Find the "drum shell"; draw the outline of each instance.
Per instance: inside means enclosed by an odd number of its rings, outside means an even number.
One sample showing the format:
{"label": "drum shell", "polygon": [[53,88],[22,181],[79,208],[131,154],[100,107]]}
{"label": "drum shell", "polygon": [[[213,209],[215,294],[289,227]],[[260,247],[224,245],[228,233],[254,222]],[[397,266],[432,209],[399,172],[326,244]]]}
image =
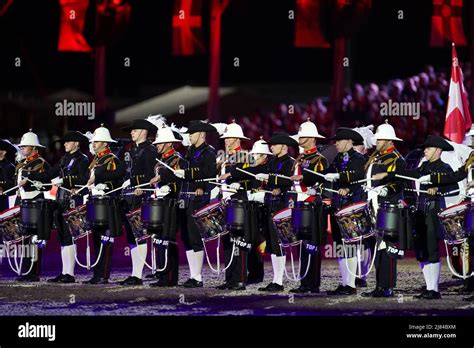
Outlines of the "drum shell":
{"label": "drum shell", "polygon": [[88,223],[90,227],[101,227],[101,228],[109,226],[109,212],[110,202],[109,197],[92,197],[87,201],[86,205],[86,209],[87,213],[86,214]]}
{"label": "drum shell", "polygon": [[227,204],[225,209],[226,213],[226,224],[229,229],[235,231],[242,231],[244,230],[246,214],[246,208],[245,204],[247,204],[242,200],[237,200],[233,199]]}
{"label": "drum shell", "polygon": [[299,234],[304,233],[302,234],[310,233],[313,225],[315,224],[314,216],[314,204],[307,202],[297,202],[295,207],[292,209],[292,213],[291,217],[292,227],[295,233]]}
{"label": "drum shell", "polygon": [[38,228],[40,222],[41,212],[41,201],[37,200],[21,200],[20,218],[20,222],[22,227],[28,229],[34,229]]}
{"label": "drum shell", "polygon": [[466,210],[464,216],[464,231],[466,232],[466,236],[470,236],[474,231],[474,206],[473,204],[469,204],[469,208],[467,209]]}
{"label": "drum shell", "polygon": [[379,208],[377,213],[376,226],[376,230],[380,232],[384,232],[386,235],[394,237],[398,236],[399,232],[401,218],[401,214],[400,210],[397,206],[391,205],[384,205]]}
{"label": "drum shell", "polygon": [[23,234],[36,234],[40,240],[49,240],[53,226],[53,217],[55,206],[55,202],[44,199],[37,199],[33,200],[21,200],[20,219],[20,224]]}
{"label": "drum shell", "polygon": [[164,211],[165,207],[163,199],[148,199],[143,205],[141,209],[141,220],[144,228],[149,229],[163,230],[164,217],[165,216]]}

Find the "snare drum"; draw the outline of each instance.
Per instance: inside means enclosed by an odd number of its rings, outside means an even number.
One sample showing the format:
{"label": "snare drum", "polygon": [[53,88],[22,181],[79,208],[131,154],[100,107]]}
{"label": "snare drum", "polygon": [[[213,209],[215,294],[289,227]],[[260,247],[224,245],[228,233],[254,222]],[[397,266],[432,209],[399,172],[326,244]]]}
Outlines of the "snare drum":
{"label": "snare drum", "polygon": [[471,207],[470,203],[464,202],[465,203],[458,204],[445,209],[441,210],[438,216],[443,227],[444,234],[444,238],[446,241],[453,242],[460,241],[466,238],[470,237],[471,233],[472,224],[472,220],[471,213],[472,215]]}
{"label": "snare drum", "polygon": [[20,219],[20,206],[16,206],[4,211],[0,215],[0,238],[4,243],[11,242],[15,242],[21,240],[22,236],[20,232],[20,225],[19,227]]}
{"label": "snare drum", "polygon": [[165,207],[164,200],[162,199],[158,199],[148,198],[141,208],[141,221],[145,229],[163,230],[164,219],[165,215],[164,211]]}
{"label": "snare drum", "polygon": [[195,220],[201,235],[204,240],[205,241],[213,239],[218,235],[222,235],[227,233],[226,222],[224,216],[224,204],[220,201],[216,201],[218,202],[211,203],[195,211],[192,215]]}
{"label": "snare drum", "polygon": [[87,209],[86,205],[81,205],[76,208],[70,209],[65,213],[63,215],[66,225],[73,239],[76,240],[86,235],[88,231],[87,226],[87,221],[86,217]]}
{"label": "snare drum", "polygon": [[145,234],[145,229],[144,229],[141,217],[142,212],[142,208],[138,208],[126,214],[126,217],[131,227],[132,232],[137,242],[138,242],[149,237],[149,236]]}
{"label": "snare drum", "polygon": [[92,228],[97,227],[109,227],[109,217],[110,197],[104,196],[93,196],[88,198],[86,205],[86,213],[88,225]]}
{"label": "snare drum", "polygon": [[285,247],[293,245],[298,241],[296,235],[293,230],[291,223],[292,213],[291,208],[286,208],[279,211],[274,214],[272,218],[274,224],[276,228],[277,234],[281,245]]}
{"label": "snare drum", "polygon": [[352,242],[360,240],[360,238],[364,239],[373,235],[371,225],[371,220],[367,202],[359,202],[344,207],[338,210],[334,215],[341,232],[341,237],[347,242]]}

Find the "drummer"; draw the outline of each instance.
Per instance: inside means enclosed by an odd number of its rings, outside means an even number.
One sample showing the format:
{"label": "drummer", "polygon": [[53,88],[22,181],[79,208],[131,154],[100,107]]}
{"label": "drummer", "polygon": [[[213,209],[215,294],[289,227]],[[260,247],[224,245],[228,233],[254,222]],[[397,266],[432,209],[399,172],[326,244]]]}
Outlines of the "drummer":
{"label": "drummer", "polygon": [[[30,130],[22,136],[19,146],[21,153],[24,158],[16,165],[15,174],[18,185],[20,185],[17,195],[16,205],[19,205],[21,201],[32,201],[36,199],[43,199],[44,197],[42,190],[44,188],[39,181],[33,183],[27,179],[32,174],[36,172],[41,173],[49,169],[49,165],[44,158],[42,158],[38,151],[39,148],[46,148],[39,143],[38,136]],[[43,240],[51,231],[45,231],[44,224],[40,224],[39,228],[26,231],[26,235],[34,235],[38,238],[37,242],[29,241],[28,248],[34,252],[35,256],[30,255],[25,257],[22,264],[22,274],[17,281],[36,282],[40,280],[42,253],[45,241]]]}
{"label": "drummer", "polygon": [[195,211],[209,204],[210,196],[211,186],[205,182],[198,180],[216,177],[216,152],[214,148],[206,143],[206,133],[218,131],[217,129],[209,123],[201,121],[191,121],[187,131],[191,145],[188,149],[185,159],[187,163],[187,169],[179,169],[175,171],[175,175],[179,178],[184,179],[180,197],[185,202],[187,222],[187,228],[182,231],[183,242],[186,249],[186,254],[190,271],[190,278],[182,285],[185,287],[194,288],[203,286],[202,275],[202,268],[204,259],[203,242],[197,225],[192,215]]}
{"label": "drummer", "polygon": [[[112,139],[108,129],[102,125],[95,130],[91,139],[90,138],[95,155],[89,166],[89,178],[86,185],[91,189],[90,195],[94,196],[98,195],[107,194],[107,192],[122,186],[123,177],[126,175],[125,165],[112,152],[109,146],[110,143],[117,143]],[[116,206],[109,208],[109,225],[106,229],[96,227],[92,228],[97,265],[93,269],[94,273],[93,277],[84,283],[87,284],[107,284],[110,276],[113,250],[114,237],[121,235],[122,231],[122,223],[120,207]],[[117,197],[118,191],[113,193],[112,197]],[[99,251],[102,242],[102,252]]]}
{"label": "drummer", "polygon": [[62,157],[57,165],[41,173],[38,172],[30,174],[29,178],[33,180],[38,180],[44,182],[55,181],[59,187],[56,197],[57,205],[54,214],[54,220],[57,232],[57,236],[61,246],[62,272],[57,276],[47,281],[49,282],[58,283],[75,283],[74,271],[76,255],[76,251],[72,241],[72,237],[65,223],[63,215],[68,209],[74,208],[83,204],[83,195],[74,195],[76,185],[84,185],[87,181],[88,160],[87,156],[80,151],[80,144],[87,144],[89,138],[77,131],[70,131],[64,135],[62,139],[66,154]]}
{"label": "drummer", "polygon": [[[246,289],[247,274],[248,254],[252,243],[251,238],[251,232],[252,228],[250,224],[249,207],[247,193],[252,187],[251,177],[245,177],[237,168],[246,170],[249,166],[250,154],[241,148],[241,140],[251,140],[244,136],[241,126],[234,121],[226,127],[224,133],[221,137],[225,142],[225,160],[217,170],[220,171],[220,175],[219,180],[229,184],[228,191],[223,191],[222,197],[229,199],[236,199],[244,201],[246,206],[246,214],[244,220],[245,223],[243,231],[233,231],[223,236],[224,258],[226,267],[225,282],[217,287],[217,289],[242,290]],[[240,243],[235,244],[236,240]],[[233,190],[237,191],[232,194]]]}
{"label": "drummer", "polygon": [[[428,193],[421,192],[419,196],[415,221],[415,247],[416,255],[421,267],[426,284],[426,289],[421,293],[414,297],[420,299],[440,299],[439,286],[439,281],[441,265],[440,261],[439,242],[441,238],[441,225],[438,216],[440,210],[446,208],[445,196],[454,194],[450,193],[459,187],[455,184],[421,184],[420,189]],[[418,177],[429,174],[433,172],[442,173],[452,173],[453,171],[449,164],[445,163],[441,160],[441,155],[443,151],[452,151],[455,149],[444,138],[434,135],[429,135],[424,143],[420,147],[424,149],[424,156],[426,160],[421,166],[412,171],[404,171],[402,174],[407,176]],[[382,177],[384,174],[378,174],[377,177]]]}
{"label": "drummer", "polygon": [[318,176],[310,173],[304,169],[320,173],[325,173],[328,167],[328,161],[318,150],[316,146],[317,139],[324,139],[325,137],[320,135],[315,124],[308,119],[307,122],[302,123],[299,129],[298,136],[299,146],[304,150],[297,158],[292,169],[295,191],[299,192],[296,198],[299,202],[303,201],[315,204],[314,228],[312,232],[311,240],[307,241],[318,247],[315,253],[309,253],[306,247],[301,248],[301,270],[308,270],[301,282],[300,286],[290,291],[294,293],[318,293],[321,280],[321,248],[325,241],[327,228],[326,224],[327,218],[325,211],[323,208],[321,196],[316,194],[311,187],[324,180]]}
{"label": "drummer", "polygon": [[250,154],[252,157],[248,165],[244,165],[246,173],[235,169],[231,169],[230,173],[234,179],[241,181],[248,180],[251,182],[247,185],[247,196],[250,205],[249,212],[249,219],[251,226],[251,239],[252,245],[248,255],[248,269],[247,284],[253,284],[262,282],[264,277],[264,255],[266,243],[263,232],[267,222],[265,218],[266,214],[266,210],[264,204],[264,199],[263,182],[256,179],[254,175],[261,173],[268,173],[268,166],[269,158],[272,154],[266,142],[261,138],[253,144]]}
{"label": "drummer", "polygon": [[[163,231],[156,236],[157,243],[159,250],[158,267],[160,270],[157,274],[158,281],[149,285],[153,287],[170,287],[177,286],[179,274],[179,255],[176,235],[178,227],[182,232],[186,226],[186,210],[180,207],[179,200],[179,196],[182,180],[176,176],[173,172],[162,164],[158,162],[154,169],[155,175],[150,181],[151,185],[155,184],[159,187],[162,194],[166,194],[164,199],[165,215],[163,226]],[[183,157],[174,148],[174,143],[180,143],[182,139],[179,133],[172,131],[170,127],[165,127],[158,130],[154,143],[161,161],[170,167],[176,170],[186,167],[186,163]]]}
{"label": "drummer", "polygon": [[[17,150],[14,145],[9,142],[8,140],[0,139],[0,212],[9,209],[9,195],[2,193],[15,186],[14,176],[15,178],[15,166],[8,160],[7,155],[11,155],[16,154]],[[15,194],[12,191],[10,195]]]}
{"label": "drummer", "polygon": [[[361,293],[365,297],[394,297],[393,289],[396,285],[396,272],[397,258],[400,257],[401,253],[395,244],[397,241],[395,236],[384,234],[383,239],[377,243],[376,257],[374,261],[376,269],[376,287],[373,291]],[[366,172],[366,176],[371,173],[370,178],[375,174],[383,172],[394,172],[398,169],[402,169],[406,167],[406,163],[400,153],[396,150],[394,141],[403,141],[396,136],[394,128],[388,122],[378,127],[375,135],[376,145],[376,149],[365,165]],[[405,229],[407,216],[405,211],[398,207],[403,198],[404,182],[398,179],[386,179],[367,182],[376,189],[369,189],[368,194],[368,199],[375,207],[379,209],[378,202],[382,207],[389,203],[395,211],[399,211],[399,235],[406,233]]]}
{"label": "drummer", "polygon": [[[154,168],[156,164],[157,154],[156,149],[148,139],[148,136],[152,133],[156,133],[157,127],[149,121],[142,119],[137,119],[132,121],[130,125],[121,129],[130,132],[131,138],[133,142],[133,146],[130,151],[130,160],[131,164],[130,177],[131,188],[132,187],[149,182],[154,176]],[[149,192],[136,188],[130,202],[123,200],[122,220],[126,233],[127,241],[129,245],[132,263],[132,274],[124,280],[120,282],[120,285],[128,285],[133,286],[142,285],[142,275],[147,253],[147,241],[143,239],[137,243],[131,227],[125,214],[142,206],[145,198],[149,196]]]}
{"label": "drummer", "polygon": [[[334,214],[338,210],[349,205],[366,200],[366,196],[362,188],[361,183],[356,183],[365,177],[364,168],[366,161],[365,156],[355,150],[354,146],[362,145],[364,140],[358,132],[349,128],[340,128],[336,130],[336,134],[332,139],[335,143],[338,153],[329,170],[331,173],[325,174],[325,179],[333,182],[333,189],[337,191],[332,198],[330,219],[333,239],[336,244],[336,250],[341,250],[342,244],[342,235]],[[358,263],[357,258],[353,253],[353,248],[346,248],[344,255],[338,255],[338,262],[341,275],[341,284],[334,290],[328,292],[329,295],[356,295],[356,290],[355,277]]]}
{"label": "drummer", "polygon": [[277,175],[283,175],[287,177],[291,177],[294,160],[288,153],[289,147],[298,148],[298,142],[287,134],[283,133],[275,133],[267,143],[271,146],[271,150],[274,156],[269,160],[268,167],[268,173],[258,173],[255,179],[266,182],[265,189],[273,193],[266,193],[265,198],[268,220],[265,233],[266,237],[266,253],[271,254],[272,265],[274,274],[273,281],[266,286],[258,289],[259,291],[274,292],[279,292],[284,291],[283,282],[283,277],[286,264],[286,257],[279,240],[278,235],[272,220],[271,214],[288,207],[289,203],[289,196],[288,192],[291,188],[293,184],[292,180]]}

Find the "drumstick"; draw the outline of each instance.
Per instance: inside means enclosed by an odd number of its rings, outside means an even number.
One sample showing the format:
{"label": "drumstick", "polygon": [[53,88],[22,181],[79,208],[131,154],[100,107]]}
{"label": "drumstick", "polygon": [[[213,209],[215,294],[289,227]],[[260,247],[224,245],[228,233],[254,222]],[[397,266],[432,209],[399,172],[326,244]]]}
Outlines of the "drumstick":
{"label": "drumstick", "polygon": [[409,188],[405,188],[406,191],[416,192],[420,193],[424,193],[428,194],[428,191],[426,190],[418,190]]}
{"label": "drumstick", "polygon": [[237,170],[244,173],[254,177],[257,177],[255,176],[257,175],[252,173],[237,167],[236,170]]}
{"label": "drumstick", "polygon": [[176,173],[176,170],[171,167],[165,163],[158,159],[155,160],[157,161],[163,165],[165,167],[170,170],[174,173]]}
{"label": "drumstick", "polygon": [[134,189],[146,186],[151,185],[150,183],[143,183],[145,184],[140,184],[130,188]]}
{"label": "drumstick", "polygon": [[93,185],[88,186],[90,185],[77,185],[75,186],[81,187],[77,192],[76,190],[76,194],[77,194],[85,188],[89,188]]}
{"label": "drumstick", "polygon": [[61,186],[59,186],[59,189],[62,189],[70,193],[72,193],[72,191]]}
{"label": "drumstick", "polygon": [[3,195],[18,188],[19,187],[21,186],[19,185],[16,186],[11,188],[3,192],[2,195]]}
{"label": "drumstick", "polygon": [[182,193],[180,194],[192,195],[196,195],[196,193],[194,192],[188,192],[184,191],[179,193]]}
{"label": "drumstick", "polygon": [[254,193],[262,192],[267,193],[272,193],[272,191],[266,190],[256,190]]}
{"label": "drumstick", "polygon": [[32,183],[33,185],[37,185],[35,184],[38,183],[42,185],[43,186],[51,186],[54,184],[50,183],[43,183],[38,181],[36,182],[32,180],[29,179],[29,178],[25,178],[28,179],[26,180]]}
{"label": "drumstick", "polygon": [[[396,174],[395,175],[395,176],[400,178],[408,180],[417,181],[420,179],[412,177]],[[426,182],[424,183],[431,184],[431,182],[430,182]]]}
{"label": "drumstick", "polygon": [[369,181],[371,179],[367,178],[365,179],[363,179],[351,182],[351,184],[355,184]]}
{"label": "drumstick", "polygon": [[269,175],[270,175],[283,178],[284,179],[292,180],[291,177],[289,177],[284,175],[273,173],[269,173]]}
{"label": "drumstick", "polygon": [[211,177],[213,178],[208,178],[196,180],[195,182],[206,182],[215,180],[219,179],[216,177]]}
{"label": "drumstick", "polygon": [[[337,190],[335,190],[327,188],[323,188],[323,190],[324,190],[335,193],[339,193],[339,191]],[[352,194],[352,193],[348,193],[347,196],[353,195]]]}
{"label": "drumstick", "polygon": [[303,169],[303,170],[313,174],[316,175],[320,176],[324,178],[326,176],[322,174],[308,169],[306,168]]}

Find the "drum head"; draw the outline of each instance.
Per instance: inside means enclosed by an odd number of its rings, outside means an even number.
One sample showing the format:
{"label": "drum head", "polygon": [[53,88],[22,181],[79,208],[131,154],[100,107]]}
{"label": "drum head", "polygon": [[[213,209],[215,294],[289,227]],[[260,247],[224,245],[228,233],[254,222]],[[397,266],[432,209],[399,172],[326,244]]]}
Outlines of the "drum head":
{"label": "drum head", "polygon": [[284,209],[279,211],[275,213],[273,217],[273,221],[279,221],[277,220],[287,219],[291,218],[291,214],[292,212],[291,208],[286,208]]}
{"label": "drum head", "polygon": [[199,209],[194,212],[193,216],[200,216],[204,214],[208,214],[209,212],[214,210],[221,205],[221,202],[219,201],[215,201],[217,202],[211,203]]}
{"label": "drum head", "polygon": [[15,206],[11,208],[6,210],[1,213],[0,214],[0,221],[10,217],[16,214],[19,214],[20,210],[20,206]]}
{"label": "drum head", "polygon": [[336,217],[348,215],[363,209],[367,206],[367,202],[358,202],[342,208],[335,213],[335,215]]}
{"label": "drum head", "polygon": [[468,208],[470,204],[471,203],[466,202],[462,203],[452,206],[441,211],[438,215],[440,218],[444,218],[444,217],[456,215],[463,214],[464,210],[468,209]]}

